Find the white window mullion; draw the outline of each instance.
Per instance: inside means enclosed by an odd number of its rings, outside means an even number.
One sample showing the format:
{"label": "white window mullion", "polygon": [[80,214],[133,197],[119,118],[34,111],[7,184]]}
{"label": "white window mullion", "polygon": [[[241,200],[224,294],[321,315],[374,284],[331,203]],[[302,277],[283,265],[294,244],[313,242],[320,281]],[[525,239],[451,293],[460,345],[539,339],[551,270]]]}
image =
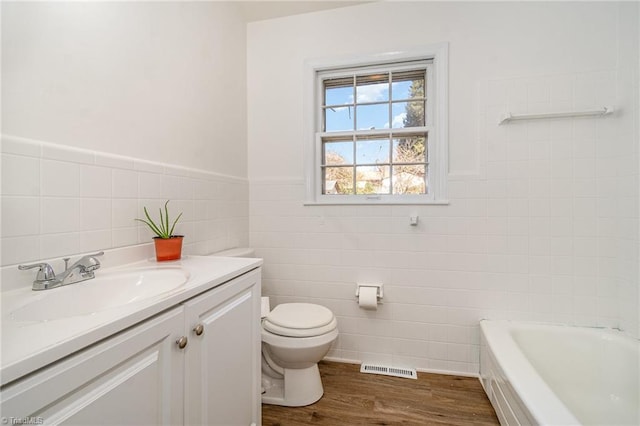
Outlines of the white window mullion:
{"label": "white window mullion", "polygon": [[356,134],[352,134],[352,142],[353,162],[352,166],[353,174],[352,181],[353,195],[357,195],[357,187],[356,189],[357,181],[357,175],[356,162],[357,164],[356,153],[357,153],[356,146],[357,139],[355,135]]}
{"label": "white window mullion", "polygon": [[357,121],[357,104],[358,106],[357,97],[357,87],[356,83],[357,83],[356,77],[354,74],[352,78],[353,90],[353,105],[354,109],[353,114],[354,114],[353,125],[353,131],[357,130],[358,126]]}
{"label": "white window mullion", "polygon": [[317,133],[324,138],[340,138],[342,137],[347,138],[353,136],[357,137],[372,136],[386,136],[390,135],[394,138],[416,134],[428,133],[434,130],[427,126],[424,127],[403,128],[389,129],[374,129],[370,130],[350,131],[322,132]]}
{"label": "white window mullion", "polygon": [[390,161],[389,168],[389,190],[390,194],[393,194],[393,187],[394,181],[393,177],[394,173],[394,169],[393,148],[393,135],[390,131],[389,136],[389,163]]}

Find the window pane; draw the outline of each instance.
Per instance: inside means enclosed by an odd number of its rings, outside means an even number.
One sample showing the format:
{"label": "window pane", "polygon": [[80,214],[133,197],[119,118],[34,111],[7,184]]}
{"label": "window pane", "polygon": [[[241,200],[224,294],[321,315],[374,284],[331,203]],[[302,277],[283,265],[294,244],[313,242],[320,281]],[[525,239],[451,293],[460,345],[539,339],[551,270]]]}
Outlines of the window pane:
{"label": "window pane", "polygon": [[409,136],[393,140],[393,161],[396,163],[425,163],[427,150],[426,142],[426,138],[422,136]]}
{"label": "window pane", "polygon": [[426,165],[404,165],[402,166],[393,166],[393,194],[426,194]]}
{"label": "window pane", "polygon": [[386,72],[385,74],[379,74],[363,76],[358,76],[356,79],[356,89],[357,103],[364,103],[385,101],[389,101],[389,76]]}
{"label": "window pane", "polygon": [[325,87],[325,105],[342,105],[353,104],[353,85],[350,85],[346,87]]}
{"label": "window pane", "polygon": [[389,104],[383,104],[379,105],[375,105],[357,106],[357,126],[358,130],[384,129],[389,127]]}
{"label": "window pane", "polygon": [[325,131],[335,131],[354,130],[353,107],[338,107],[334,108],[325,108]]}
{"label": "window pane", "polygon": [[360,167],[356,167],[356,194],[389,194],[389,183],[390,166],[362,166]]}
{"label": "window pane", "polygon": [[372,140],[360,141],[356,142],[356,164],[370,164],[389,163],[389,139],[374,139]]}
{"label": "window pane", "polygon": [[346,165],[353,164],[353,142],[348,141],[346,142],[326,142],[323,144],[324,150],[323,164],[328,165]]}
{"label": "window pane", "polygon": [[353,77],[343,77],[339,78],[329,79],[323,80],[324,90],[324,105],[339,105],[354,104],[354,81]]}
{"label": "window pane", "polygon": [[392,73],[392,100],[406,100],[416,98],[424,98],[424,92],[425,73],[423,69],[419,71],[411,71],[396,73]]}
{"label": "window pane", "polygon": [[354,172],[353,167],[327,167],[323,169],[323,194],[336,194],[340,195],[345,194],[353,194],[353,174]]}
{"label": "window pane", "polygon": [[408,102],[392,103],[393,124],[392,128],[403,128],[425,126],[425,101],[416,101],[414,102]]}
{"label": "window pane", "polygon": [[392,82],[392,100],[405,100],[409,99],[411,92],[410,93],[411,81],[405,81],[401,82]]}
{"label": "window pane", "polygon": [[[392,112],[393,116],[392,117],[391,128],[402,128],[405,126],[405,122],[407,115],[405,109],[405,104],[392,104]],[[388,127],[390,126],[385,126]]]}

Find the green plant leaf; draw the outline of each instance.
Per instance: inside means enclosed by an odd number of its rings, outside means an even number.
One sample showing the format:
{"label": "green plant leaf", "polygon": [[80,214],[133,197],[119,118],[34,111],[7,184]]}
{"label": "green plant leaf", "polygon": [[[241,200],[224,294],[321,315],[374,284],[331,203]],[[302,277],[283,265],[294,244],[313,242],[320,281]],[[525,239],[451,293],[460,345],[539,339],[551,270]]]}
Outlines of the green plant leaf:
{"label": "green plant leaf", "polygon": [[161,230],[163,239],[164,238],[166,238],[166,230],[164,226],[164,220],[162,210],[163,209],[159,208],[159,212],[160,218],[158,228]]}
{"label": "green plant leaf", "polygon": [[182,213],[181,212],[173,223],[172,227],[171,228],[169,235],[172,236],[173,234],[174,229],[176,224],[182,215]]}
{"label": "green plant leaf", "polygon": [[144,208],[144,213],[148,220],[148,224],[151,228],[153,232],[157,234],[159,237],[163,237],[163,233],[161,231],[150,216],[145,206]]}
{"label": "green plant leaf", "polygon": [[166,200],[164,207],[164,213],[162,208],[159,208],[159,221],[155,222],[150,216],[146,207],[143,208],[147,220],[141,219],[136,218],[135,220],[145,223],[159,238],[168,239],[173,235],[173,231],[178,221],[181,218],[182,214],[181,212],[173,222],[171,228],[169,228],[170,221],[169,217],[168,206],[169,200]]}
{"label": "green plant leaf", "polygon": [[172,233],[172,232],[169,231],[169,215],[167,206],[169,202],[169,200],[167,200],[164,206],[165,212],[165,226],[164,230],[168,233],[168,237],[170,237]]}

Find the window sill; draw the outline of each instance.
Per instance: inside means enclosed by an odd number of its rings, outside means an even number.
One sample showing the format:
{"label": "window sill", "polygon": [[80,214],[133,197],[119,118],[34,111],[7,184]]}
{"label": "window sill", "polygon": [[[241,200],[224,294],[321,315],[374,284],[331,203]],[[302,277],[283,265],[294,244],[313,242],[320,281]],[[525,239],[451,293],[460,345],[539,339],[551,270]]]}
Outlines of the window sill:
{"label": "window sill", "polygon": [[302,204],[305,206],[329,206],[352,205],[367,205],[371,206],[378,205],[382,205],[386,206],[391,205],[434,205],[443,206],[451,204],[449,200],[417,200],[413,201],[409,200],[387,201],[373,199],[373,200],[348,200],[342,201],[336,200],[306,201]]}

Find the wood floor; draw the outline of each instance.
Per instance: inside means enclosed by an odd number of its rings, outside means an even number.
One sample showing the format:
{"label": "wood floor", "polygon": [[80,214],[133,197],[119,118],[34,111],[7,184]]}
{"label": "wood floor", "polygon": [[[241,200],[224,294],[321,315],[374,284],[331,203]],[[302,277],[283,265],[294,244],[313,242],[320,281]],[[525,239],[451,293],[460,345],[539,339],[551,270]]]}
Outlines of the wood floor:
{"label": "wood floor", "polygon": [[418,380],[398,378],[358,372],[360,365],[329,362],[322,361],[319,365],[325,392],[323,398],[314,404],[304,407],[284,407],[262,404],[262,420],[264,426],[324,425],[330,426],[357,425],[499,425],[496,415],[477,378],[418,373]]}

